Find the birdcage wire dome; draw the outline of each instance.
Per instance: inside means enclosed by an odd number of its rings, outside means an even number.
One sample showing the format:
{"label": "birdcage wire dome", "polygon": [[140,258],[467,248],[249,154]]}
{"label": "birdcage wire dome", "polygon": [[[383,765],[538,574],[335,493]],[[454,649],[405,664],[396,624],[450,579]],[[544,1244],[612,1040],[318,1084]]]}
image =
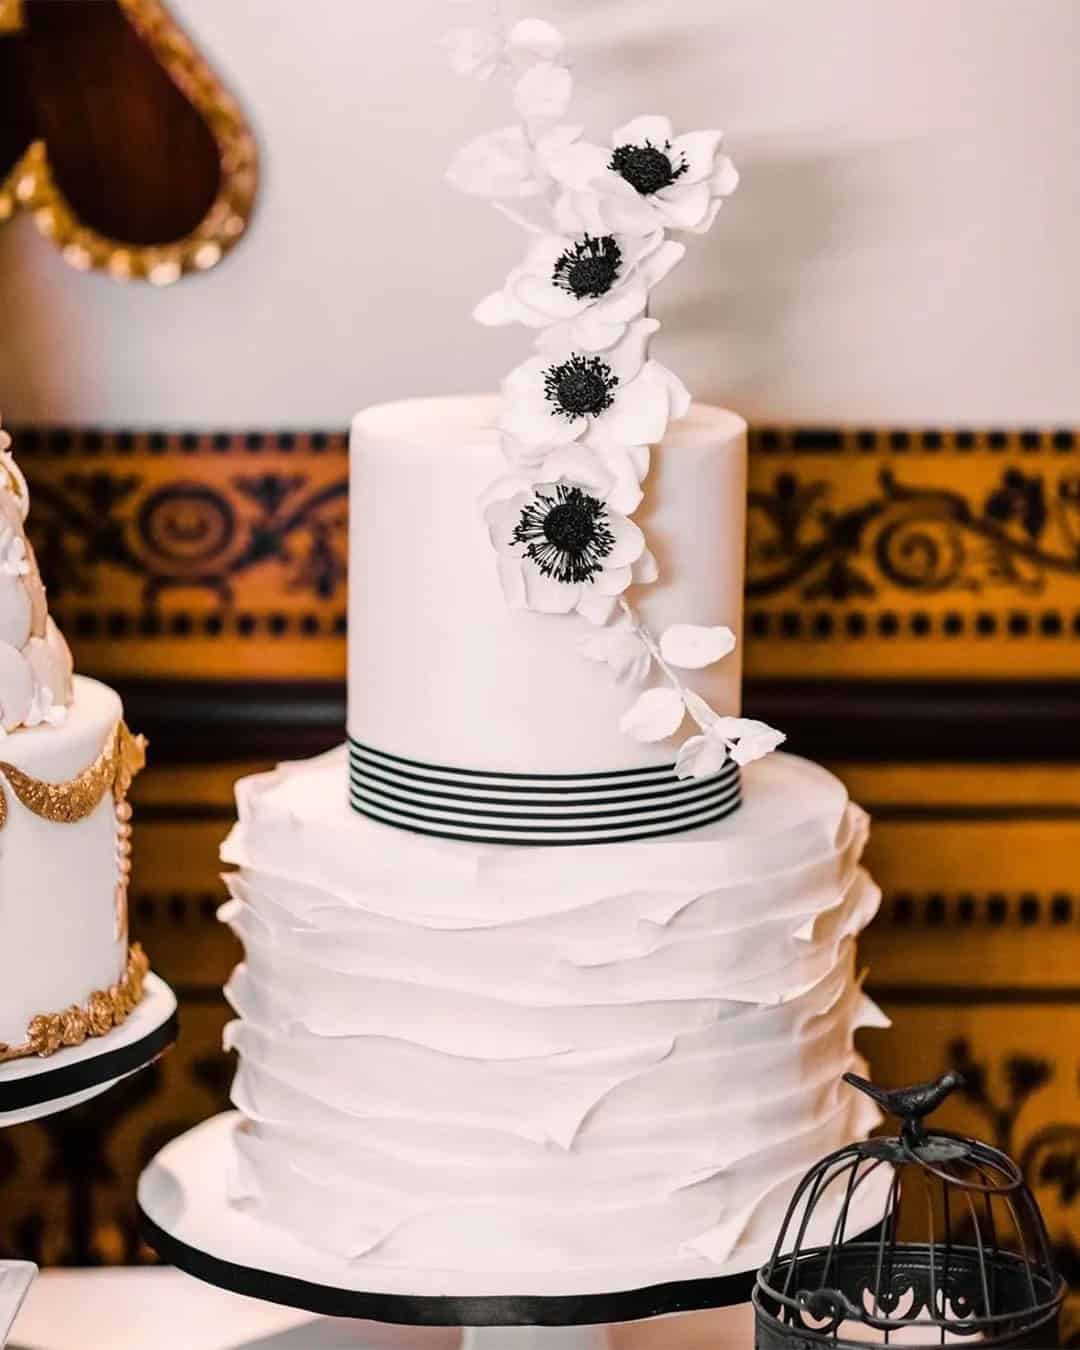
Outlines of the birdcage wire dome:
{"label": "birdcage wire dome", "polygon": [[[805,1176],[795,1192],[769,1262],[760,1270],[754,1293],[758,1350],[864,1347],[869,1342],[931,1347],[954,1342],[1046,1349],[1055,1345],[1064,1284],[1056,1272],[1042,1215],[1016,1164],[998,1149],[949,1131],[925,1131],[920,1118],[908,1117],[898,1137],[877,1137],[847,1146],[822,1159]],[[856,1193],[884,1167],[892,1170],[883,1217],[873,1238],[847,1241],[849,1213]],[[837,1218],[827,1245],[803,1246],[814,1210],[839,1196]]]}

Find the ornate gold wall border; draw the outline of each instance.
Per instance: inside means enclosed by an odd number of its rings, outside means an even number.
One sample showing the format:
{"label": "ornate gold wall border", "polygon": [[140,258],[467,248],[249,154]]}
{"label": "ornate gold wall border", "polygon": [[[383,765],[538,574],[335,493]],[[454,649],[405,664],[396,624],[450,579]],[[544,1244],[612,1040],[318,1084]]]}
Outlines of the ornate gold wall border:
{"label": "ornate gold wall border", "polygon": [[[1080,677],[1080,438],[1072,428],[955,429],[757,427],[752,431],[745,665],[750,679],[1058,679]],[[58,616],[78,646],[83,665],[107,674],[153,677],[175,674],[175,643],[213,679],[247,676],[249,640],[272,639],[267,675],[335,679],[344,672],[347,440],[345,431],[139,431],[52,428],[16,432],[16,449],[35,488],[33,526]],[[171,510],[187,517],[189,545],[167,539],[160,528]]]}
{"label": "ornate gold wall border", "polygon": [[[227,91],[160,0],[116,0],[174,84],[201,115],[215,141],[219,155],[220,177],[218,192],[206,215],[190,233],[165,245],[134,245],[102,235],[79,220],[55,180],[44,141],[33,142],[0,186],[0,221],[10,218],[18,208],[29,213],[40,233],[58,247],[64,260],[78,270],[99,270],[118,280],[145,280],[160,286],[170,285],[189,272],[202,272],[216,266],[245,233],[253,208],[258,178],[258,159],[254,136],[236,100]],[[0,18],[9,30],[20,26],[21,6],[11,6]]]}

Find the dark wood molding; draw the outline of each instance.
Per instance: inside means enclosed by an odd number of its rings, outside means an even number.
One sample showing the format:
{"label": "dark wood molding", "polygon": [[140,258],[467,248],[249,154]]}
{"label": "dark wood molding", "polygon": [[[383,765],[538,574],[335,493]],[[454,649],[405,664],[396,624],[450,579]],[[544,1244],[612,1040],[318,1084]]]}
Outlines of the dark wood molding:
{"label": "dark wood molding", "polygon": [[[754,681],[745,686],[745,712],[787,730],[789,749],[812,758],[834,762],[1080,762],[1080,693],[1073,682]],[[288,758],[316,754],[343,741],[347,700],[343,681],[239,681],[132,680],[119,682],[130,724],[151,737],[156,763]]]}

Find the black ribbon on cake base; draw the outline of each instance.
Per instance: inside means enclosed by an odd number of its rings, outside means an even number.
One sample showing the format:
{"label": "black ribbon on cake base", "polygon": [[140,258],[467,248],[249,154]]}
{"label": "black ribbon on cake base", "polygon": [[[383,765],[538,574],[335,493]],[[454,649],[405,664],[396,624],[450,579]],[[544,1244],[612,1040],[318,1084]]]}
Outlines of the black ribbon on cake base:
{"label": "black ribbon on cake base", "polygon": [[416,833],[465,841],[519,845],[577,845],[642,840],[699,828],[728,816],[742,801],[738,766],[729,758],[720,773],[707,779],[678,779],[671,764],[633,770],[563,775],[515,774],[454,768],[423,763],[377,750],[349,737],[350,801],[354,810],[377,821]]}

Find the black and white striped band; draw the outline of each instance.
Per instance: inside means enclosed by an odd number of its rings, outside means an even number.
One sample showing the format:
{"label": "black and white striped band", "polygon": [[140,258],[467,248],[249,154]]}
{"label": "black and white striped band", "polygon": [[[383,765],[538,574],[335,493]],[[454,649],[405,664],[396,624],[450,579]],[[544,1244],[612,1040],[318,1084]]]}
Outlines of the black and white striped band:
{"label": "black and white striped band", "polygon": [[718,775],[704,780],[675,778],[672,764],[637,770],[563,775],[512,774],[451,768],[412,761],[365,745],[349,737],[350,801],[354,810],[377,821],[417,833],[467,841],[533,845],[570,845],[638,840],[689,830],[717,821],[739,807],[741,795],[738,766],[730,759]]}

